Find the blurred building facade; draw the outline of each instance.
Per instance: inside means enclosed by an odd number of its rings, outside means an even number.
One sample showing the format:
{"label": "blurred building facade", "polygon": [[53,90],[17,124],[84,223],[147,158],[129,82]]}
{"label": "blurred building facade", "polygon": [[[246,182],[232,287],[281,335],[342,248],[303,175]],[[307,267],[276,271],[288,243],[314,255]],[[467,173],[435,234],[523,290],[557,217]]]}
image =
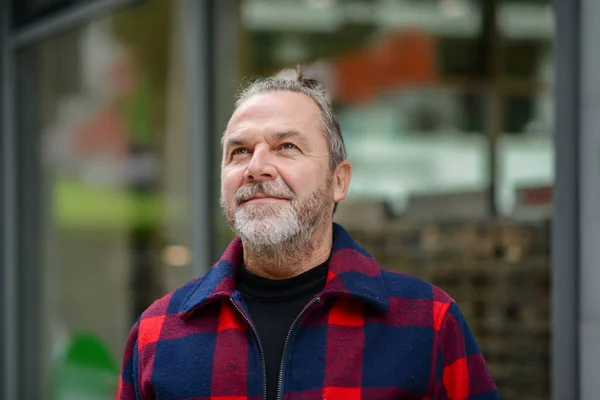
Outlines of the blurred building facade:
{"label": "blurred building facade", "polygon": [[593,45],[600,5],[596,0],[401,0],[3,0],[2,5],[2,201],[2,295],[0,397],[8,399],[74,398],[111,398],[127,332],[141,311],[162,295],[207,271],[232,237],[218,209],[220,141],[239,82],[248,77],[271,75],[299,64],[328,87],[342,127],[353,172],[349,196],[335,216],[387,268],[416,275],[441,287],[459,302],[478,339],[503,399],[592,399],[600,390],[594,371],[600,366],[600,260],[600,142],[595,99],[600,95],[600,75],[594,67],[600,53]]}

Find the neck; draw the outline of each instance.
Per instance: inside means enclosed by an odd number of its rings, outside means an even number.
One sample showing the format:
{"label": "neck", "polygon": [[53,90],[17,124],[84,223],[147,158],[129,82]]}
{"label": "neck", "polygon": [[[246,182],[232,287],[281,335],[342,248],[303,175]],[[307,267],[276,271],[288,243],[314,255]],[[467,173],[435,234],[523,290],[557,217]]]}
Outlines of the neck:
{"label": "neck", "polygon": [[327,260],[330,254],[332,246],[333,236],[332,224],[330,221],[326,226],[316,229],[313,234],[304,239],[295,238],[290,242],[267,248],[254,249],[243,242],[244,252],[244,262],[247,269],[254,274],[263,277],[271,279],[284,279],[293,277],[301,274],[321,264]]}

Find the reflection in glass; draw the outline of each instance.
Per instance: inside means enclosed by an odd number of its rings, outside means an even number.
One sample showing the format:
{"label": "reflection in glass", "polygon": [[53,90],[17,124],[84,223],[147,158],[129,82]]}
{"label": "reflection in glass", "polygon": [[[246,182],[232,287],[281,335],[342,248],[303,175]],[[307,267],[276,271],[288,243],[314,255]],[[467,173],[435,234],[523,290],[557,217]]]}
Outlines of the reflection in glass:
{"label": "reflection in glass", "polygon": [[31,165],[40,165],[34,173],[37,181],[39,225],[41,241],[36,269],[42,280],[43,293],[40,313],[47,316],[48,326],[42,326],[42,360],[46,378],[44,395],[51,390],[80,398],[111,398],[115,393],[120,359],[127,334],[140,312],[162,295],[190,279],[190,222],[188,218],[188,164],[183,43],[180,33],[180,1],[159,0],[123,10],[109,17],[91,22],[73,31],[45,40],[20,54],[19,63],[30,75],[22,78],[35,83],[32,99],[21,99],[22,114],[35,121],[35,131],[22,133],[36,138],[40,148],[27,148],[25,157]]}
{"label": "reflection in glass", "polygon": [[320,79],[328,88],[341,123],[353,172],[348,198],[340,204],[335,217],[387,268],[412,274],[440,286],[458,301],[475,333],[503,399],[516,400],[524,397],[541,400],[549,398],[549,224],[552,214],[550,185],[553,181],[553,97],[548,91],[552,77],[554,18],[549,1],[403,0],[343,1],[301,1],[246,0],[241,3],[240,77],[277,74],[282,68],[305,66],[304,73]]}

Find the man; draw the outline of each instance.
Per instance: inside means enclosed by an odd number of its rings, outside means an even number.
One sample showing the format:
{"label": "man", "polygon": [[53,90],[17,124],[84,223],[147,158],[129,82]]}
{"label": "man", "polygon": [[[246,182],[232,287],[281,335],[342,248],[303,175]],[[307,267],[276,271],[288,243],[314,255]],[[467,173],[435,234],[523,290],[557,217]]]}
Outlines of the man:
{"label": "man", "polygon": [[224,214],[237,235],[220,260],[203,278],[188,284],[157,301],[140,316],[127,342],[117,399],[419,399],[486,400],[499,398],[474,338],[456,303],[439,289],[417,279],[381,269],[342,227],[332,222],[335,205],[346,197],[351,175],[340,128],[323,88],[314,80],[299,76],[290,79],[272,78],[255,81],[241,93],[222,140],[221,203]]}

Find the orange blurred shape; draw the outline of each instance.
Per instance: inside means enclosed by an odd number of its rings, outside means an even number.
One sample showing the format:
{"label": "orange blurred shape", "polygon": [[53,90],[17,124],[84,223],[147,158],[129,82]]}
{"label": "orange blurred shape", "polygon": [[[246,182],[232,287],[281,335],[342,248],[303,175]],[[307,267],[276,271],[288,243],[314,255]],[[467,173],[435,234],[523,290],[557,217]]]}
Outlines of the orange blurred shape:
{"label": "orange blurred shape", "polygon": [[381,94],[403,87],[434,83],[438,77],[435,54],[436,44],[435,39],[419,29],[413,28],[402,31],[395,31],[374,46],[361,49],[343,56],[333,62],[336,79],[336,91],[335,100],[344,103],[360,103],[367,102]]}

